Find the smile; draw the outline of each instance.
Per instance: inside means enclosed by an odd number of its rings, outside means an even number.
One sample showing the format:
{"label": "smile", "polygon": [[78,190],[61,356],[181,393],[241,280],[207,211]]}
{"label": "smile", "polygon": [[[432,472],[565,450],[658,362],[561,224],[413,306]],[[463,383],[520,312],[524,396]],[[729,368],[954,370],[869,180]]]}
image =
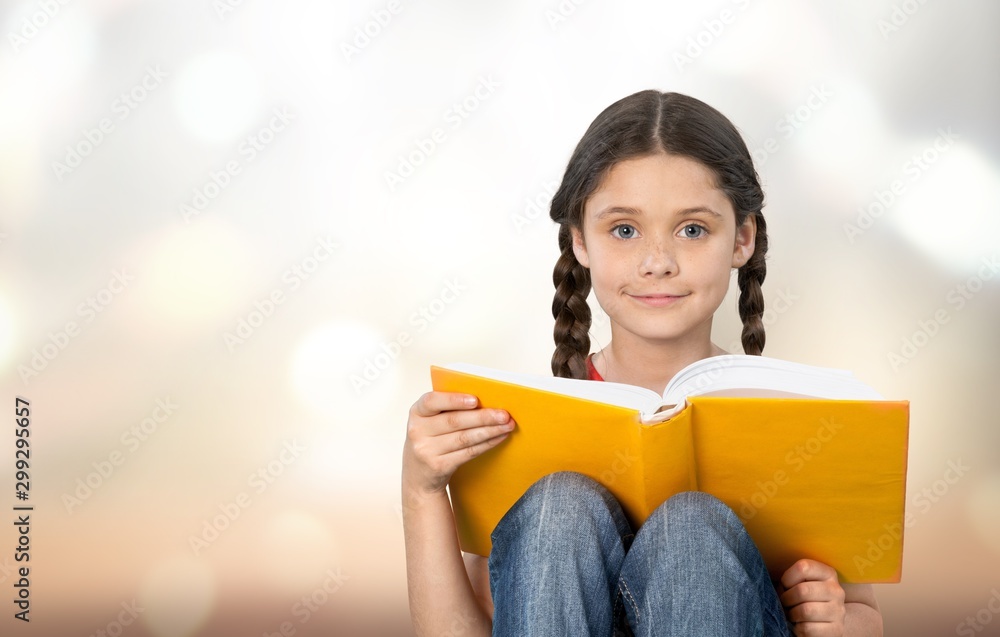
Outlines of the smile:
{"label": "smile", "polygon": [[658,295],[631,295],[627,295],[645,305],[652,307],[664,307],[672,305],[678,302],[688,295],[676,296],[662,294]]}

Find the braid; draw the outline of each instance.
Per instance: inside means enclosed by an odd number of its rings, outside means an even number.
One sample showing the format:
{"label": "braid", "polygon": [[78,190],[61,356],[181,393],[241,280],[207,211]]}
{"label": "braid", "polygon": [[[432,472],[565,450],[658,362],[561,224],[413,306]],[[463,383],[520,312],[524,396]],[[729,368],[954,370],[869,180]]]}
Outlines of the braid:
{"label": "braid", "polygon": [[700,100],[681,94],[650,89],[635,93],[608,106],[593,121],[571,155],[561,183],[550,204],[550,218],[559,225],[560,256],[552,274],[556,290],[552,307],[555,324],[553,333],[556,346],[551,362],[553,374],[558,377],[587,379],[586,359],[590,349],[591,314],[587,301],[591,288],[590,272],[579,263],[573,251],[571,228],[582,230],[584,209],[588,199],[601,185],[608,172],[621,161],[663,153],[690,158],[702,164],[715,174],[718,188],[726,194],[736,215],[737,228],[752,214],[756,219],[755,251],[738,272],[739,299],[738,308],[743,325],[741,338],[744,351],[751,355],[760,355],[764,347],[765,337],[763,321],[764,303],[761,287],[766,274],[765,257],[767,249],[766,225],[761,215],[764,197],[750,152],[736,127],[720,112]]}
{"label": "braid", "polygon": [[559,242],[561,253],[553,272],[553,282],[556,289],[551,310],[555,321],[553,334],[556,347],[551,360],[553,375],[557,377],[584,379],[588,377],[586,359],[590,349],[589,331],[591,326],[591,312],[587,300],[591,285],[589,271],[578,262],[573,251],[570,231],[568,225],[561,225],[559,233]]}
{"label": "braid", "polygon": [[764,311],[764,302],[761,286],[765,278],[766,272],[765,256],[768,248],[768,242],[764,217],[758,211],[755,215],[756,223],[755,248],[751,257],[738,271],[738,284],[740,291],[738,310],[743,323],[741,338],[744,352],[749,355],[761,355],[765,342],[765,333],[762,318]]}

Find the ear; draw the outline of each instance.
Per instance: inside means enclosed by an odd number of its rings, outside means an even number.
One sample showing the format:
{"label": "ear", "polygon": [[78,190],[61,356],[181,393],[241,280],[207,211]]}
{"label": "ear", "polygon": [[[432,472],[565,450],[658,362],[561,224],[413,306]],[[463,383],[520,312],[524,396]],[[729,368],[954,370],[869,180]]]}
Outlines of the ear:
{"label": "ear", "polygon": [[571,227],[570,230],[572,236],[573,250],[575,256],[579,263],[585,268],[589,268],[589,256],[584,241],[582,232],[579,228]]}
{"label": "ear", "polygon": [[736,234],[734,246],[732,268],[738,268],[746,264],[753,255],[755,247],[756,225],[756,216],[751,214],[747,216],[743,224],[736,229]]}

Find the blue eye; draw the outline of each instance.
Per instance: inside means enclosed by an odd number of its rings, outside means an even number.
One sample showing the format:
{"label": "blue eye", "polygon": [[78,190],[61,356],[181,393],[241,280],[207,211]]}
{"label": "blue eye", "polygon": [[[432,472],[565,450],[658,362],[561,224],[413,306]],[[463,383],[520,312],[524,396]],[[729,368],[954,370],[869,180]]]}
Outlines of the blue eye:
{"label": "blue eye", "polygon": [[[684,236],[687,238],[698,238],[703,235],[706,231],[704,227],[696,224],[690,224],[684,227]],[[693,233],[691,232],[693,229]]]}
{"label": "blue eye", "polygon": [[612,234],[616,237],[622,239],[629,239],[635,237],[636,231],[634,227],[627,224],[621,224],[613,227],[612,230]]}

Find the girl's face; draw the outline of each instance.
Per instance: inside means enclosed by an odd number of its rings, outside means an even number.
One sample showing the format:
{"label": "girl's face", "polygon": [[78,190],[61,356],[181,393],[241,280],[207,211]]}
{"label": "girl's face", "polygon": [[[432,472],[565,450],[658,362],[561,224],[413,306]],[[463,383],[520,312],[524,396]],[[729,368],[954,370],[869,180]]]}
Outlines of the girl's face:
{"label": "girl's face", "polygon": [[583,231],[572,229],[574,253],[581,264],[590,269],[593,288],[598,301],[611,320],[613,339],[632,336],[648,342],[683,344],[705,347],[710,343],[712,318],[727,292],[732,268],[743,266],[753,253],[755,222],[752,216],[737,230],[734,209],[725,194],[715,186],[714,174],[704,165],[690,158],[661,153],[622,161],[613,166],[584,206]]}

